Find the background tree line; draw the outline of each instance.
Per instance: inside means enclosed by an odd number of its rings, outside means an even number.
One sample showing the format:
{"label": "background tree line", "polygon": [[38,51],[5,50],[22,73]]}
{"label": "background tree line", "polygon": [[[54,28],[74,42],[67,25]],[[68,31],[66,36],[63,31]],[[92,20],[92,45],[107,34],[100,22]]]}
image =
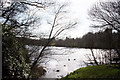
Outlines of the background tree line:
{"label": "background tree line", "polygon": [[[66,37],[66,39],[62,40],[64,39],[57,39],[59,40],[54,39],[49,46],[56,46],[61,47],[59,46],[66,47],[72,47],[87,48],[91,48],[96,49],[94,48],[101,49],[111,49],[120,48],[120,44],[119,39],[120,36],[118,32],[113,32],[112,29],[108,29],[108,27],[105,31],[101,31],[97,32],[94,33],[90,32],[86,34],[81,38],[75,38],[77,39],[73,38],[70,38]],[[33,39],[28,39],[26,37],[25,41],[27,40],[27,43],[25,44],[32,45],[36,45],[40,46],[44,45],[47,40],[47,39],[44,38],[44,39],[37,40]]]}

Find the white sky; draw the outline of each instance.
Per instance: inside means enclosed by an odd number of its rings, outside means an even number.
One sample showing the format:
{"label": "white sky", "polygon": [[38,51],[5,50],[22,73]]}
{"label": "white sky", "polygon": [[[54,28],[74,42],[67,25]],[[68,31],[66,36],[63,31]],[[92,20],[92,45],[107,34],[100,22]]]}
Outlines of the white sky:
{"label": "white sky", "polygon": [[[78,24],[76,27],[77,28],[71,29],[70,30],[65,32],[65,34],[61,35],[62,37],[64,35],[65,38],[65,36],[74,38],[79,37],[81,37],[85,34],[90,31],[92,31],[92,28],[91,30],[89,26],[90,24],[90,20],[88,18],[88,12],[87,14],[88,8],[89,10],[91,6],[97,1],[100,1],[98,0],[59,0],[61,1],[70,3],[69,7],[71,15],[69,16],[72,18],[76,20],[77,20]],[[48,28],[47,27],[45,28],[46,25],[44,24],[42,28],[41,26],[39,31],[39,29],[35,30],[36,33],[40,33],[38,32],[41,31],[41,30],[47,32]]]}
{"label": "white sky", "polygon": [[92,25],[91,24],[90,18],[89,18],[88,14],[88,10],[90,10],[95,3],[100,1],[104,1],[102,2],[107,1],[113,1],[111,0],[68,0],[66,1],[71,1],[71,12],[74,14],[72,16],[76,17],[76,19],[77,17],[80,23],[77,27],[67,34],[74,38],[78,37],[82,37],[84,35],[89,32],[98,31],[88,26]]}
{"label": "white sky", "polygon": [[89,27],[90,23],[90,21],[88,19],[88,8],[89,10],[91,6],[97,1],[99,0],[71,0],[71,11],[74,15],[73,16],[77,18],[80,23],[79,24],[76,28],[72,30],[69,34],[71,37],[80,37],[87,33],[87,32],[91,31]]}
{"label": "white sky", "polygon": [[[78,24],[76,27],[77,28],[71,29],[65,32],[66,34],[67,35],[62,34],[61,36],[65,35],[63,36],[65,37],[67,37],[65,36],[74,38],[79,37],[77,38],[81,37],[88,32],[90,32],[93,30],[89,27],[90,25],[90,20],[88,18],[88,9],[90,9],[95,2],[100,1],[98,0],[57,0],[59,1],[66,2],[70,3],[69,7],[70,13],[70,18],[72,18],[76,20],[77,20]],[[47,24],[43,22],[45,24],[41,25],[39,25],[41,26],[33,31],[34,33],[38,33],[42,31],[44,33],[49,31],[48,25]],[[108,1],[106,0],[99,0],[102,1]],[[39,15],[42,13],[38,13]],[[44,14],[44,9],[43,12]]]}

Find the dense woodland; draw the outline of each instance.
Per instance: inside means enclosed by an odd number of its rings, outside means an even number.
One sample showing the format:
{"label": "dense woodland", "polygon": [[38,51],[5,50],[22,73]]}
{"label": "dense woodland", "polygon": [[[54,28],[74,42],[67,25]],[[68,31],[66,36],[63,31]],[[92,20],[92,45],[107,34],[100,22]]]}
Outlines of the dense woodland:
{"label": "dense woodland", "polygon": [[[94,48],[101,49],[113,49],[120,48],[120,43],[119,45],[120,41],[119,43],[120,39],[120,34],[116,32],[113,32],[112,29],[108,29],[108,28],[104,31],[102,31],[94,33],[90,32],[86,34],[81,38],[74,38],[76,39],[72,38],[67,38],[66,36],[66,39],[62,40],[64,39],[55,39],[51,42],[49,46],[53,46],[64,47],[71,47],[86,48],[92,48],[96,49]],[[26,45],[36,45],[41,46],[45,45],[45,44],[47,41],[48,40],[44,38],[44,39],[37,40],[35,39],[21,38],[22,42],[23,40],[25,44],[26,42]]]}

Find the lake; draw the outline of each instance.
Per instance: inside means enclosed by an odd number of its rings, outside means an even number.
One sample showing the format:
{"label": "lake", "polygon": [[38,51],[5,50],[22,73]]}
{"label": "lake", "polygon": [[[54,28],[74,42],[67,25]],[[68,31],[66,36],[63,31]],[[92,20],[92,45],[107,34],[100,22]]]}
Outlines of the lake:
{"label": "lake", "polygon": [[[83,62],[86,61],[84,62],[88,61],[87,55],[88,57],[88,55],[91,56],[91,60],[93,57],[92,58],[91,53],[90,49],[76,48],[59,47],[58,47],[49,47],[49,50],[48,51],[50,55],[47,55],[47,58],[44,58],[41,60],[45,62],[41,63],[41,64],[47,72],[46,73],[43,77],[42,75],[42,78],[60,78],[65,76],[71,72],[76,71],[74,70],[78,69],[82,67],[84,67],[87,65]],[[96,57],[99,56],[101,55],[99,54],[98,56],[98,53],[99,49],[94,49],[93,52],[94,52]]]}

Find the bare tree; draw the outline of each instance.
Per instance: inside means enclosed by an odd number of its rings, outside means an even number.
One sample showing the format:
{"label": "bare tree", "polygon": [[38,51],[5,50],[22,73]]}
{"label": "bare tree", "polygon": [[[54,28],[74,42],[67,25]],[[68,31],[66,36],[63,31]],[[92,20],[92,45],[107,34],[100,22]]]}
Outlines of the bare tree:
{"label": "bare tree", "polygon": [[4,7],[2,10],[2,19],[6,20],[3,22],[2,23],[3,25],[8,24],[6,25],[11,25],[13,27],[12,32],[16,33],[14,34],[20,37],[26,37],[26,36],[30,37],[31,34],[30,30],[30,26],[32,28],[34,28],[35,21],[36,22],[39,18],[35,16],[34,16],[36,12],[32,10],[32,12],[29,7],[32,6],[34,6],[38,8],[42,8],[40,9],[44,8],[42,3],[36,2],[26,2],[25,0],[23,1],[17,1],[10,3],[9,2],[10,6]]}
{"label": "bare tree", "polygon": [[98,65],[98,63],[94,54],[93,50],[91,49],[90,48],[93,58],[93,59],[96,65]]}
{"label": "bare tree", "polygon": [[120,32],[120,26],[119,28],[120,22],[120,8],[119,4],[120,6],[120,1],[118,0],[114,0],[116,1],[106,2],[99,2],[97,3],[90,9],[89,14],[90,17],[93,21],[98,22],[100,23],[98,24],[93,25],[94,28],[105,28],[106,27],[111,28],[119,32]]}
{"label": "bare tree", "polygon": [[119,44],[118,46],[120,38],[120,1],[118,0],[113,0],[115,1],[100,2],[96,3],[90,10],[89,13],[90,19],[94,21],[94,22],[98,22],[94,24],[90,27],[99,28],[100,28],[104,29],[109,28],[113,30],[117,31],[118,35],[116,39],[118,40],[116,41],[118,41],[116,46],[114,50],[116,50],[113,52],[117,53],[119,58],[120,58],[120,49],[118,48]]}
{"label": "bare tree", "polygon": [[51,41],[57,37],[64,31],[74,27],[77,23],[78,22],[72,21],[73,22],[69,21],[70,22],[63,24],[58,22],[61,21],[66,20],[63,18],[65,17],[61,15],[63,15],[67,12],[62,9],[64,9],[66,5],[64,4],[63,4],[59,6],[55,12],[55,15],[52,17],[54,17],[52,21],[50,23],[48,20],[48,24],[52,25],[51,26],[51,28],[48,36],[48,40],[44,46],[43,47],[39,54],[39,55],[35,60],[32,65],[31,69],[33,69],[35,65],[39,62],[40,58],[44,55],[44,51],[48,45],[49,45]]}
{"label": "bare tree", "polygon": [[115,53],[114,55],[112,54],[111,56],[111,52],[114,52],[114,50],[98,49],[97,50],[89,49],[91,50],[91,54],[87,54],[86,56],[88,60],[88,62],[83,62],[87,64],[86,65],[92,64],[93,65],[100,65],[107,64],[111,64],[111,60],[115,57]]}

